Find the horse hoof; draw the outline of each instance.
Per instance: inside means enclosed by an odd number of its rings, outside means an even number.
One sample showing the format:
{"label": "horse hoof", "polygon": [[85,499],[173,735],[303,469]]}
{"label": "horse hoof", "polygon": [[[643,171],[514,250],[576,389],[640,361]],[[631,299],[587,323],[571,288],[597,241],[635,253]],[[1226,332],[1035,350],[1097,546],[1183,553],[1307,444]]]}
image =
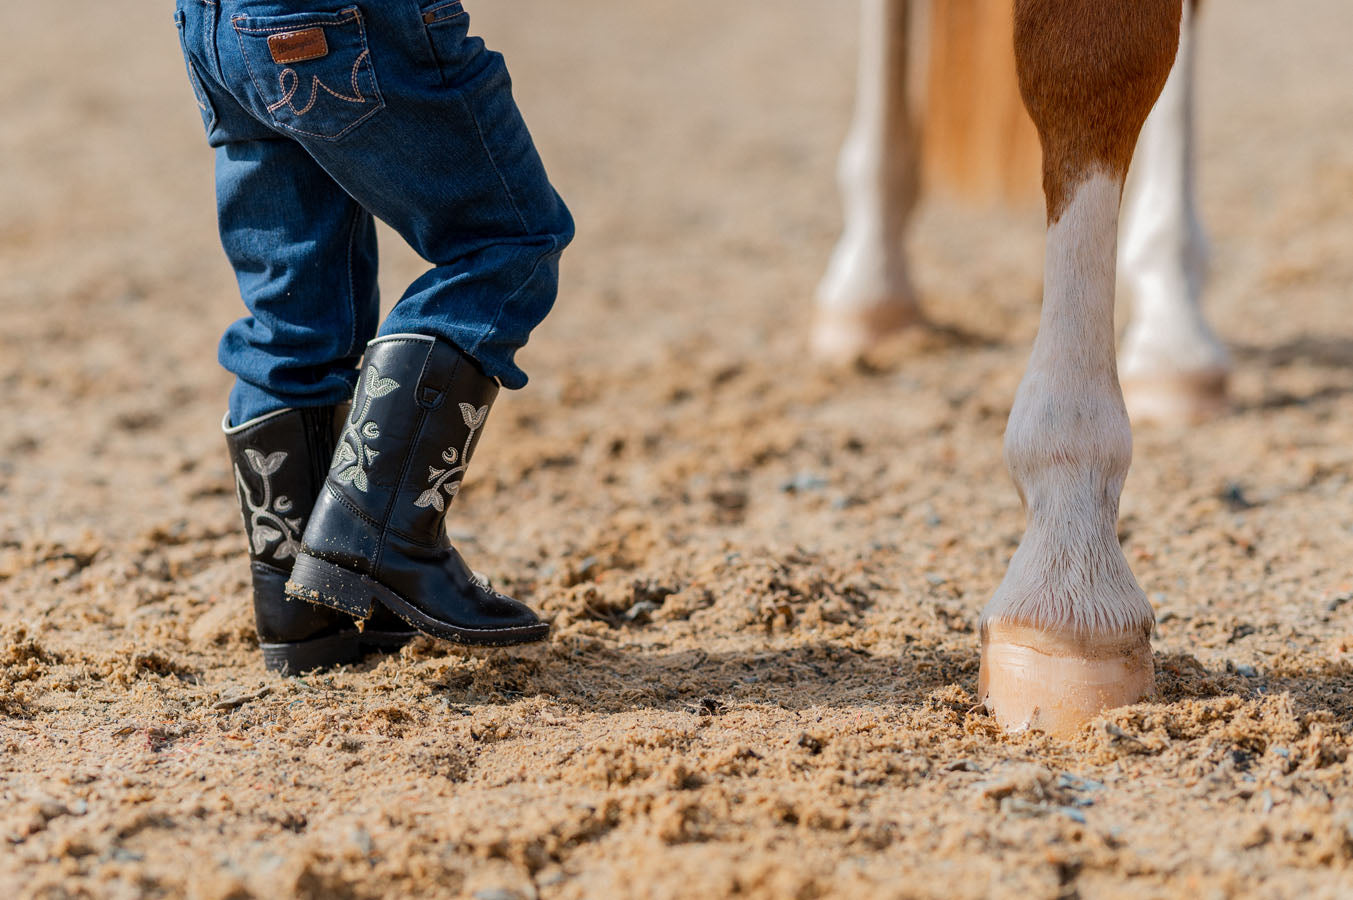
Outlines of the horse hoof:
{"label": "horse hoof", "polygon": [[817,360],[828,363],[853,363],[892,335],[924,324],[924,318],[915,306],[907,304],[894,304],[861,309],[819,309],[812,331],[812,351]]}
{"label": "horse hoof", "polygon": [[1154,669],[1149,630],[1105,636],[1074,635],[997,621],[983,627],[978,696],[1004,729],[1014,732],[1036,729],[1058,737],[1071,737],[1089,720],[1106,710],[1138,702],[1151,694],[1154,686]]}
{"label": "horse hoof", "polygon": [[1225,415],[1229,411],[1228,388],[1229,373],[1225,370],[1214,369],[1194,372],[1171,373],[1156,375],[1127,375],[1122,380],[1121,385],[1130,419],[1134,425],[1145,424],[1171,426],[1196,424]]}

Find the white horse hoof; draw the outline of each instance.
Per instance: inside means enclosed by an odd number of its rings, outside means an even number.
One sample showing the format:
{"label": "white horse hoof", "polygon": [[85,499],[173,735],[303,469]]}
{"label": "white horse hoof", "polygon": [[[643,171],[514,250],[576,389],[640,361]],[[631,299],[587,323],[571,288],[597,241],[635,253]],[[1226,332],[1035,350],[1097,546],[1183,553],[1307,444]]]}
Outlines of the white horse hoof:
{"label": "white horse hoof", "polygon": [[1129,417],[1134,425],[1192,425],[1226,415],[1230,408],[1228,393],[1229,372],[1221,369],[1151,375],[1129,375],[1122,378],[1121,385]]}
{"label": "white horse hoof", "polygon": [[1153,693],[1154,671],[1149,629],[1107,636],[1073,635],[995,621],[983,627],[978,696],[1005,730],[1016,732],[1034,729],[1059,737],[1071,737],[1089,720],[1106,710],[1138,702]]}
{"label": "white horse hoof", "polygon": [[855,310],[819,309],[812,330],[812,349],[815,357],[826,363],[852,363],[891,336],[907,329],[925,324],[924,318],[915,306],[897,304]]}

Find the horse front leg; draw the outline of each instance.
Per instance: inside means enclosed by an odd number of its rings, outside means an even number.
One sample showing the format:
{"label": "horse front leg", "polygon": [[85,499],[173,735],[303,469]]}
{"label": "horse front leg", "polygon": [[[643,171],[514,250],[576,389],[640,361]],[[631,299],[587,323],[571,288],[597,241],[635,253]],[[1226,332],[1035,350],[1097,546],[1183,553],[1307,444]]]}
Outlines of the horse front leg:
{"label": "horse front leg", "polygon": [[1179,50],[1175,65],[1138,141],[1125,213],[1121,260],[1133,297],[1133,316],[1122,347],[1121,377],[1129,413],[1134,423],[1189,424],[1226,412],[1227,384],[1231,368],[1229,354],[1202,314],[1201,297],[1207,276],[1208,248],[1196,201],[1194,99],[1196,24],[1196,0],[1186,3]]}
{"label": "horse front leg", "polygon": [[1044,298],[1038,335],[1009,420],[1005,443],[1006,462],[1027,509],[1027,530],[1000,587],[982,615],[981,697],[1005,728],[1036,727],[1051,733],[1070,733],[1103,709],[1138,701],[1153,689],[1151,642],[1154,614],[1124,557],[1116,533],[1119,498],[1131,459],[1132,435],[1117,377],[1113,320],[1117,230],[1122,187],[1138,134],[1169,73],[1178,42],[1181,0],[1016,0],[1015,44],[1021,91],[1042,139],[1048,217]]}
{"label": "horse front leg", "polygon": [[909,0],[863,0],[859,82],[854,121],[840,157],[839,178],[845,213],[844,229],[818,291],[818,308],[811,341],[816,355],[827,360],[852,360],[884,337],[921,321],[904,247],[906,229],[918,195],[918,147],[908,99]]}

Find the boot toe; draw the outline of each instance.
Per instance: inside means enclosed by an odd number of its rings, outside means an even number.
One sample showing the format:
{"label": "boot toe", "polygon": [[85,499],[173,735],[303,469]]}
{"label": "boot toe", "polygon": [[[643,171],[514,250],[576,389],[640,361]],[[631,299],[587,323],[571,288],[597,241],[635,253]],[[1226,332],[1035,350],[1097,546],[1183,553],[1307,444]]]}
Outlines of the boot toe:
{"label": "boot toe", "polygon": [[495,590],[484,580],[476,578],[471,588],[477,596],[481,613],[484,619],[491,621],[502,627],[529,627],[541,624],[541,619],[529,606],[518,600]]}

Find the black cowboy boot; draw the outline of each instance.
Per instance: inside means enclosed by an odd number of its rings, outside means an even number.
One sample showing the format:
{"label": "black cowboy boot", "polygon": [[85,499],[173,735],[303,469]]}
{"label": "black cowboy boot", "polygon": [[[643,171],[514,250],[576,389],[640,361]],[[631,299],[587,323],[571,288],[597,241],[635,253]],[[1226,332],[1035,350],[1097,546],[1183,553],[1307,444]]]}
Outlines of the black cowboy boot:
{"label": "black cowboy boot", "polygon": [[291,674],[353,662],[366,652],[394,652],[416,634],[392,615],[360,634],[350,616],[285,597],[285,585],[300,547],[300,540],[335,444],[335,409],[331,407],[297,410],[283,410],[231,428],[227,419],[223,424],[249,543],[256,626],[267,669]]}
{"label": "black cowboy boot", "polygon": [[351,412],[341,434],[325,487],[316,503],[287,591],[293,598],[320,603],[365,620],[383,606],[428,635],[465,644],[502,645],[544,640],[550,629],[526,605],[494,591],[471,572],[445,534],[446,509],[457,491],[499,386],[453,346],[428,336],[395,334],[369,343]]}

